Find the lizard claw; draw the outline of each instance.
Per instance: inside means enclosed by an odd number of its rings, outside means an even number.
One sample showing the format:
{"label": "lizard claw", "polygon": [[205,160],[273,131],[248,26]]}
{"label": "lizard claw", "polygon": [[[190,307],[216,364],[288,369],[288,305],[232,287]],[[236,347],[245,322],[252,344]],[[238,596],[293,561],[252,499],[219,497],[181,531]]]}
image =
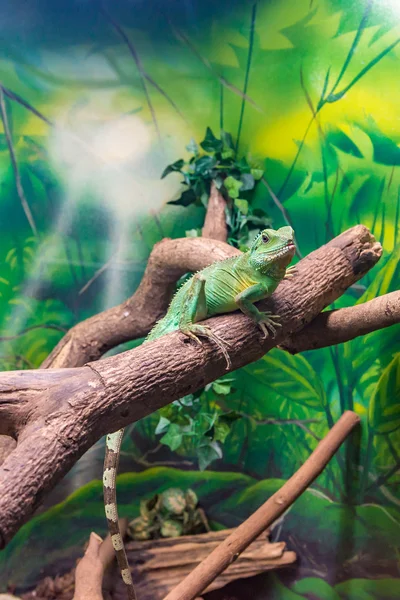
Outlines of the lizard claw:
{"label": "lizard claw", "polygon": [[296,266],[291,266],[286,269],[286,273],[285,274],[284,279],[289,279],[293,277],[295,275],[296,271]]}
{"label": "lizard claw", "polygon": [[269,335],[268,329],[270,330],[272,339],[276,337],[277,332],[276,328],[283,326],[279,321],[280,317],[279,315],[275,315],[270,312],[263,312],[261,319],[258,323],[259,326],[264,335],[263,334],[263,339],[266,339]]}

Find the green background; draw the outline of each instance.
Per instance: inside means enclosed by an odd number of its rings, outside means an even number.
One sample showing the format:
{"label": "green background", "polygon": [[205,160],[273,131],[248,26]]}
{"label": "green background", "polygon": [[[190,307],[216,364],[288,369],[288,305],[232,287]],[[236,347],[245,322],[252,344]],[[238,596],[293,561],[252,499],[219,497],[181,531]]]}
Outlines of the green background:
{"label": "green background", "polygon": [[[399,109],[400,7],[396,1],[278,0],[220,2],[148,0],[144,3],[122,0],[105,5],[95,1],[0,1],[1,40],[0,207],[0,366],[2,370],[37,368],[70,326],[125,299],[137,287],[153,244],[164,236],[179,237],[203,224],[204,208],[165,205],[180,194],[180,177],[159,178],[167,164],[185,155],[191,137],[200,142],[207,126],[232,132],[241,152],[261,162],[266,179],[258,185],[252,205],[267,211],[275,227],[293,223],[302,256],[358,222],[368,225],[385,249],[379,265],[335,303],[335,307],[349,306],[399,288],[399,248],[400,124]],[[252,512],[296,470],[343,411],[349,408],[359,412],[363,426],[273,530],[273,539],[284,539],[300,558],[297,568],[266,576],[259,598],[399,598],[400,330],[397,326],[335,347],[292,357],[276,349],[262,360],[235,373],[230,395],[216,394],[213,400],[247,415],[236,422],[223,447],[223,458],[212,463],[206,472],[198,472],[195,457],[160,447],[156,415],[138,424],[125,439],[118,486],[122,514],[137,516],[139,499],[171,486],[193,486],[215,525],[232,527]],[[1,584],[31,585],[42,575],[70,565],[92,529],[105,534],[100,482],[103,445],[99,441],[49,497],[40,514],[24,527],[0,556]]]}

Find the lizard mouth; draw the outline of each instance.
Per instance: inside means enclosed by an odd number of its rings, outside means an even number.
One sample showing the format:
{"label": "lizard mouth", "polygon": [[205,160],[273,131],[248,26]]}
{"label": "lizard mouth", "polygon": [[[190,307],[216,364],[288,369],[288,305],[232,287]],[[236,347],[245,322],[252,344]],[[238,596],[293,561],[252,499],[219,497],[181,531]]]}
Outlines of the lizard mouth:
{"label": "lizard mouth", "polygon": [[294,242],[291,239],[279,248],[273,250],[270,255],[275,259],[277,259],[285,257],[289,255],[289,254],[293,256],[295,254],[295,250],[296,250]]}

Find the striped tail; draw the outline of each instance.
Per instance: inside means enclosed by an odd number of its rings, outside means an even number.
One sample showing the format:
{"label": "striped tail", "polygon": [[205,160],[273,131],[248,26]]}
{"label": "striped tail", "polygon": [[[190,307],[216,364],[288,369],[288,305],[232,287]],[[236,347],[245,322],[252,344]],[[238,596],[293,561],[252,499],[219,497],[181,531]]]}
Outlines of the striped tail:
{"label": "striped tail", "polygon": [[122,429],[106,436],[106,449],[103,473],[103,486],[105,510],[110,535],[117,559],[122,578],[126,586],[129,600],[137,600],[121,533],[119,528],[117,507],[116,490],[116,478],[124,429]]}

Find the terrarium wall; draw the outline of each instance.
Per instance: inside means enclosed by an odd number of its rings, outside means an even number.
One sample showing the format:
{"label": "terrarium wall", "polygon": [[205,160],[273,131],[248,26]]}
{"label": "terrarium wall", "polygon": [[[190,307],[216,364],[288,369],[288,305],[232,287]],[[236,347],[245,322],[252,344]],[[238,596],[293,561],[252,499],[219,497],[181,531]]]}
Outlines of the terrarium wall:
{"label": "terrarium wall", "polygon": [[[399,288],[400,132],[399,107],[400,6],[397,0],[276,0],[213,2],[209,0],[167,1],[1,1],[0,12],[2,27],[0,109],[0,364],[1,370],[37,368],[67,330],[80,321],[125,299],[137,287],[154,243],[163,238],[198,234],[206,212],[202,203],[167,205],[182,191],[179,175],[159,178],[167,164],[190,156],[191,140],[201,142],[208,126],[218,138],[221,130],[231,134],[238,154],[257,164],[264,174],[252,197],[249,214],[262,210],[274,228],[290,223],[294,227],[300,255],[304,255],[358,222],[367,225],[384,247],[382,260],[360,283],[347,291],[335,307],[352,305]],[[284,539],[300,558],[295,570],[265,577],[264,593],[276,598],[341,598],[399,598],[400,592],[398,545],[400,530],[400,420],[394,408],[400,397],[400,330],[396,326],[332,348],[291,356],[277,349],[207,391],[204,411],[218,407],[241,413],[205,458],[182,441],[172,450],[156,430],[160,416],[156,414],[133,427],[125,437],[118,489],[121,516],[136,517],[140,499],[172,486],[194,489],[214,526],[236,526],[296,470],[343,411],[352,408],[362,417],[362,428],[273,530],[273,539]],[[91,531],[106,534],[100,482],[104,447],[101,440],[54,490],[40,512],[19,533],[0,556],[1,584],[33,585],[41,576],[70,566]]]}

